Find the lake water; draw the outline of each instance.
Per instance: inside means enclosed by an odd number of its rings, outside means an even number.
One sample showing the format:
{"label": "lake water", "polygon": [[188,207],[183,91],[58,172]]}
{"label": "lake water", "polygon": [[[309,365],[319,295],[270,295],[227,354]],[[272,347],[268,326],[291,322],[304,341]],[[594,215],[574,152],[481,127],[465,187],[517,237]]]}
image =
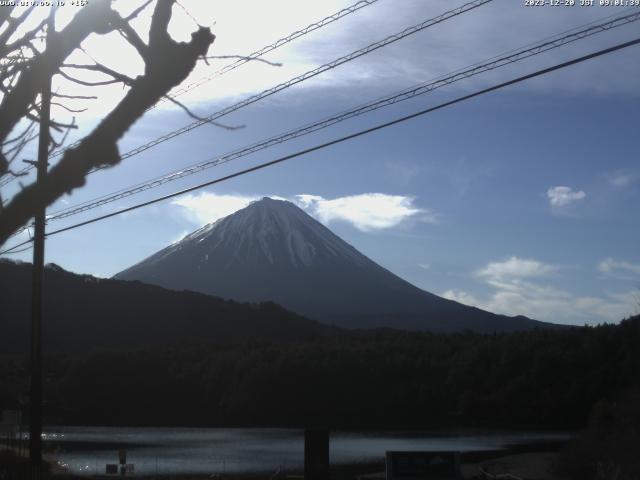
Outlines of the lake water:
{"label": "lake water", "polygon": [[[133,463],[137,475],[205,474],[251,472],[274,472],[279,468],[289,471],[300,470],[303,466],[304,435],[302,430],[280,429],[148,428],[93,427],[46,427],[44,437],[48,449],[47,458],[75,473],[89,475],[105,473],[105,465],[118,463],[118,448],[127,449],[127,463]],[[330,439],[330,456],[332,464],[340,464],[383,461],[386,450],[442,450],[475,451],[497,450],[516,445],[565,440],[570,436],[564,433],[532,432],[512,432],[434,431],[417,433],[332,432]]]}

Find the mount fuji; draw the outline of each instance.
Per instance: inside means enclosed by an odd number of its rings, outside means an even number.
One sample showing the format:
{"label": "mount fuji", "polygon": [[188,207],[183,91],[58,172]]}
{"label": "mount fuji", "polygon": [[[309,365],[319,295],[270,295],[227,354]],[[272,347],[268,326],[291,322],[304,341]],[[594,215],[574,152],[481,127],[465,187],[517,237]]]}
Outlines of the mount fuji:
{"label": "mount fuji", "polygon": [[369,259],[291,202],[264,198],[233,214],[207,225],[116,275],[117,280],[135,280],[175,290],[190,290],[234,300],[251,302],[272,301],[302,315],[325,323],[348,328],[392,328],[441,332],[459,331],[468,329],[481,332],[510,331],[555,326],[523,317],[509,317],[495,314],[449,300],[419,289]]}

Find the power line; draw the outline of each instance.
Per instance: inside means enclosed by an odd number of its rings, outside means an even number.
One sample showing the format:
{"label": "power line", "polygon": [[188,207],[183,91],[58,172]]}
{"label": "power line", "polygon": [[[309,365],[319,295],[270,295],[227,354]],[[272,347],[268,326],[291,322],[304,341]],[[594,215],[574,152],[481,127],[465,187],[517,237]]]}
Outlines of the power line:
{"label": "power line", "polygon": [[197,128],[259,101],[272,95],[337,67],[418,32],[488,3],[494,0],[475,0],[415,25],[367,46],[304,73],[234,104],[178,129],[156,138],[121,155],[121,159],[129,158],[158,145]]}
{"label": "power line", "polygon": [[16,251],[14,251],[11,253],[18,254],[16,253],[21,253],[32,249],[33,247],[33,245],[29,245],[29,246]]}
{"label": "power line", "polygon": [[313,31],[325,26],[378,1],[379,0],[361,0],[356,3],[320,20],[277,40],[271,44],[263,47],[247,56],[225,66],[202,78],[176,90],[171,92],[172,96],[178,96],[188,92],[250,61],[257,59],[286,44]]}
{"label": "power line", "polygon": [[90,224],[124,213],[128,212],[215,184],[250,173],[329,147],[418,117],[506,87],[540,76],[635,45],[640,44],[640,37],[636,39],[555,65],[475,92],[393,120],[346,136],[269,161],[201,184],[166,195],[88,220],[50,232],[46,236],[54,235]]}
{"label": "power line", "polygon": [[[248,55],[228,64],[212,73],[201,78],[183,87],[171,92],[172,97],[178,96],[188,92],[208,82],[249,62],[257,59],[305,35],[332,23],[348,15],[377,2],[379,0],[361,0],[339,11],[277,40],[276,41],[257,50]],[[81,139],[51,154],[50,158],[54,158],[64,153],[67,149],[75,147],[81,143]],[[15,179],[15,177],[9,177],[0,182],[0,187],[3,187]],[[19,175],[25,174],[35,167],[31,165],[18,172]],[[159,104],[167,100],[162,98],[157,104],[149,108],[152,109]],[[6,65],[10,65],[16,61],[11,61]],[[13,57],[9,60],[14,60]]]}
{"label": "power line", "polygon": [[[288,155],[213,180],[166,195],[88,220],[46,233],[50,236],[103,220],[184,194],[237,177],[272,166],[297,157],[374,132],[447,107],[470,99],[491,92],[540,76],[601,56],[639,44],[640,38],[639,38],[555,65],[475,92],[414,113],[331,141]],[[3,251],[0,251],[0,255],[8,253],[33,241],[28,240]]]}
{"label": "power line", "polygon": [[[351,53],[327,63],[261,92],[235,104],[229,106],[210,115],[178,129],[168,133],[126,152],[120,155],[121,160],[129,158],[183,134],[191,131],[240,109],[250,105],[281,91],[339,66],[399,40],[483,5],[494,0],[475,0],[415,25]],[[62,154],[68,149],[78,145],[81,140],[59,151],[52,154],[50,158],[54,158]],[[90,174],[103,169],[103,167],[91,169]],[[8,179],[5,183],[0,183],[0,188],[12,180]],[[23,171],[29,171],[29,166]]]}
{"label": "power line", "polygon": [[0,252],[0,255],[3,255],[11,253],[11,254],[15,254],[23,252],[33,248],[33,245],[29,245],[28,247],[17,250],[18,248],[31,243],[34,241],[30,239],[7,249],[6,249]]}
{"label": "power line", "polygon": [[346,120],[432,91],[470,77],[517,62],[587,37],[640,19],[640,10],[632,14],[618,17],[608,22],[603,23],[548,41],[539,42],[531,47],[513,51],[510,55],[494,57],[487,62],[474,65],[454,73],[377,100],[285,133],[191,166],[109,194],[54,212],[48,217],[49,221],[65,218],[148,190],[256,152],[317,131]]}

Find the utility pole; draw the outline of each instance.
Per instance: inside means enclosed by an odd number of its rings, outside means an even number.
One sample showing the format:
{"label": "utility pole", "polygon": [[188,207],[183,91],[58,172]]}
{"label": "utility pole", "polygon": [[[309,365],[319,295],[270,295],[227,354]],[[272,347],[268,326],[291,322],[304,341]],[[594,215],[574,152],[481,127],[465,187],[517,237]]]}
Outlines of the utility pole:
{"label": "utility pole", "polygon": [[[44,51],[46,67],[42,80],[38,156],[36,164],[37,170],[37,183],[40,188],[39,207],[34,218],[34,233],[32,287],[31,341],[30,362],[30,426],[29,455],[31,470],[31,480],[39,480],[42,476],[42,415],[43,393],[43,365],[42,342],[44,256],[45,238],[45,203],[43,187],[48,168],[48,156],[50,141],[50,125],[51,85],[52,73],[47,61],[48,51]],[[47,50],[49,50],[54,24],[55,11],[52,6],[47,27]]]}
{"label": "utility pole", "polygon": [[326,480],[330,478],[330,465],[329,430],[326,428],[319,428],[305,428],[304,433],[304,476],[305,480]]}

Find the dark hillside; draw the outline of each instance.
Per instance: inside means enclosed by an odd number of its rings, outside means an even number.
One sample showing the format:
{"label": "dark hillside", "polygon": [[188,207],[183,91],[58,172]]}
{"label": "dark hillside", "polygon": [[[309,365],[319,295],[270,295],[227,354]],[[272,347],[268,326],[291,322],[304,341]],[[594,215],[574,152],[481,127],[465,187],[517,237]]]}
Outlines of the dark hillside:
{"label": "dark hillside", "polygon": [[[328,334],[336,330],[303,318],[272,303],[243,304],[193,292],[169,290],[136,282],[105,279],[68,272],[54,265],[48,265],[45,272],[45,309],[44,334],[46,351],[88,350],[96,347],[113,348],[163,344],[194,340],[232,340],[256,338],[300,339],[312,336]],[[29,345],[31,264],[0,261],[0,303],[1,307],[0,336],[0,352],[28,352]]]}

